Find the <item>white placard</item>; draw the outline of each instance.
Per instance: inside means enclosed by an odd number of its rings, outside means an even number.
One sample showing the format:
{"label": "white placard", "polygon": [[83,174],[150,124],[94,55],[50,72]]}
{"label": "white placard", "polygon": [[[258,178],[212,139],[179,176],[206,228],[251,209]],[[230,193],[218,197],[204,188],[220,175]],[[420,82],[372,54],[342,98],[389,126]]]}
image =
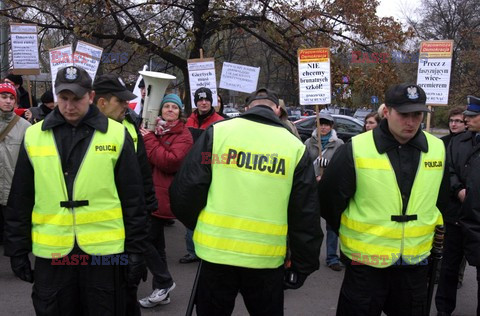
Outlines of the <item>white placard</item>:
{"label": "white placard", "polygon": [[50,65],[52,80],[52,89],[55,102],[57,99],[55,89],[55,81],[58,70],[73,65],[72,60],[72,46],[70,45],[54,48],[49,51]]}
{"label": "white placard", "polygon": [[10,27],[10,32],[13,33],[32,33],[37,34],[37,27],[36,25],[28,24],[11,24]]}
{"label": "white placard", "polygon": [[95,79],[96,73],[100,64],[103,49],[94,45],[84,42],[78,41],[75,52],[73,57],[73,61],[74,65],[84,69],[87,71],[92,79],[92,83]]}
{"label": "white placard", "polygon": [[196,104],[194,102],[194,92],[199,88],[204,87],[209,88],[212,92],[212,97],[213,99],[212,106],[217,106],[217,91],[216,82],[215,65],[214,60],[210,60],[200,61],[189,60],[188,63],[190,89],[192,108],[196,108]]}
{"label": "white placard", "polygon": [[223,65],[219,88],[242,92],[249,93],[253,92],[257,89],[258,79],[260,71],[260,67],[245,66],[245,65],[224,62]]}
{"label": "white placard", "polygon": [[419,59],[417,78],[417,85],[423,88],[427,97],[426,104],[444,105],[448,105],[448,99],[450,82],[451,64],[451,58],[432,58],[428,59]]}
{"label": "white placard", "polygon": [[426,104],[429,105],[448,105],[448,98],[450,82],[451,68],[451,61],[453,53],[453,40],[434,40],[432,41],[424,41],[420,43],[420,58],[418,62],[417,84],[424,89],[427,97]]}
{"label": "white placard", "polygon": [[304,105],[331,104],[331,76],[329,52],[329,48],[316,48],[314,49],[303,49],[298,51],[299,90],[300,104]]}
{"label": "white placard", "polygon": [[11,34],[12,53],[13,65],[13,69],[39,69],[38,41],[37,34],[34,34]]}

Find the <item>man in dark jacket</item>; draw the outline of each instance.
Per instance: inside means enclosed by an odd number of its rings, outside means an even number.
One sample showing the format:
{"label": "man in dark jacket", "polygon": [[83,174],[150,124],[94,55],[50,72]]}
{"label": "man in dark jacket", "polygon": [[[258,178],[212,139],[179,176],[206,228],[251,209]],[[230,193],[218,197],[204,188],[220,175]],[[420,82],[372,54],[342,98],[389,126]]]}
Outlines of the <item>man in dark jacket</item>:
{"label": "man in dark jacket", "polygon": [[[436,302],[439,315],[450,315],[455,308],[456,300],[456,286],[458,266],[464,253],[469,264],[477,267],[477,282],[480,282],[480,275],[478,267],[480,263],[480,236],[479,232],[480,222],[479,210],[480,198],[479,189],[480,147],[480,99],[469,95],[467,99],[468,109],[463,113],[468,132],[459,135],[452,139],[449,150],[451,158],[449,162],[452,199],[456,201],[457,208],[448,208],[448,212],[444,216],[447,222],[445,254],[441,272],[446,276],[440,279],[439,287],[442,291],[437,293]],[[480,311],[477,301],[477,316]],[[463,244],[463,248],[458,246]]]}
{"label": "man in dark jacket", "polygon": [[441,138],[445,143],[447,150],[447,162],[446,171],[449,175],[450,181],[449,203],[441,207],[446,229],[444,243],[443,257],[441,264],[437,290],[435,299],[437,311],[441,314],[449,315],[455,310],[457,289],[461,287],[465,265],[463,246],[463,236],[459,221],[461,208],[463,204],[465,188],[465,183],[467,175],[465,166],[467,162],[468,156],[474,145],[473,140],[476,132],[465,132],[466,127],[464,115],[464,107],[455,107],[449,111],[449,134]]}
{"label": "man in dark jacket", "polygon": [[[59,70],[54,86],[58,94],[58,106],[39,124],[34,125],[27,130],[20,152],[5,216],[6,224],[5,255],[10,256],[12,269],[17,277],[28,282],[34,282],[32,298],[36,313],[41,315],[80,314],[125,315],[125,291],[127,284],[137,284],[146,271],[142,256],[147,236],[144,196],[139,168],[131,138],[122,125],[107,118],[92,104],[95,93],[92,89],[92,80],[85,70],[72,66]],[[36,257],[34,275],[27,255],[31,250]]]}
{"label": "man in dark jacket", "polygon": [[459,107],[455,107],[450,110],[448,116],[449,134],[442,137],[441,136],[441,140],[444,142],[446,148],[447,148],[450,142],[453,137],[462,133],[466,130],[466,126],[465,124],[463,112],[464,112],[464,107],[457,106]]}
{"label": "man in dark jacket", "polygon": [[37,107],[33,107],[26,110],[24,115],[27,120],[33,124],[38,122],[42,120],[52,111],[55,106],[54,98],[53,95],[52,90],[47,90],[41,97],[41,104]]}
{"label": "man in dark jacket", "polygon": [[[283,288],[297,289],[302,286],[308,275],[318,269],[320,247],[323,236],[320,226],[313,165],[303,144],[286,129],[274,112],[280,111],[277,95],[270,91],[258,90],[249,100],[250,109],[239,117],[213,124],[199,138],[185,160],[170,189],[171,207],[177,218],[194,232],[195,249],[202,262],[196,295],[197,315],[228,315],[232,312],[237,294],[241,292],[250,315],[283,315]],[[284,271],[287,243],[287,234],[292,266]]]}
{"label": "man in dark jacket", "polygon": [[[148,219],[151,213],[157,209],[157,201],[153,187],[152,172],[148,161],[144,141],[132,116],[136,114],[132,111],[128,112],[128,101],[137,97],[127,89],[123,82],[118,76],[111,74],[105,74],[97,77],[93,84],[93,88],[95,92],[94,103],[102,113],[109,118],[125,125],[134,142],[137,158],[141,171],[145,195],[146,207],[145,215]],[[133,284],[128,288],[127,305],[127,314],[132,316],[141,315],[140,308],[137,299],[137,294],[138,284]],[[146,245],[147,248],[154,247],[149,241]]]}
{"label": "man in dark jacket", "polygon": [[425,315],[427,300],[427,280],[428,268],[426,262],[430,253],[435,225],[442,223],[442,217],[436,205],[442,205],[441,197],[446,193],[448,182],[443,175],[443,167],[445,163],[445,151],[443,143],[433,136],[420,130],[424,112],[428,112],[425,93],[421,87],[411,84],[402,84],[391,87],[386,93],[386,106],[383,112],[385,119],[373,130],[356,136],[336,151],[319,184],[319,193],[322,215],[333,229],[340,234],[342,259],[346,267],[337,309],[337,315],[381,315],[382,311],[389,315]]}

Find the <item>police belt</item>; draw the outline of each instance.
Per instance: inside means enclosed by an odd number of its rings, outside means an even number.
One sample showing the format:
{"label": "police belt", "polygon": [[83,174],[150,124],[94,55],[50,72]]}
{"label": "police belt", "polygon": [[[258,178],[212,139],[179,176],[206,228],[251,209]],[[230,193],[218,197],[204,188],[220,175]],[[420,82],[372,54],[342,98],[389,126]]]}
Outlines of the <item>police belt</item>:
{"label": "police belt", "polygon": [[397,222],[406,222],[414,220],[417,220],[417,215],[415,214],[411,215],[393,215],[391,216],[391,220]]}
{"label": "police belt", "polygon": [[84,206],[88,206],[89,205],[89,201],[87,200],[80,200],[74,201],[68,200],[70,201],[60,201],[60,206],[63,207],[68,208],[72,208]]}

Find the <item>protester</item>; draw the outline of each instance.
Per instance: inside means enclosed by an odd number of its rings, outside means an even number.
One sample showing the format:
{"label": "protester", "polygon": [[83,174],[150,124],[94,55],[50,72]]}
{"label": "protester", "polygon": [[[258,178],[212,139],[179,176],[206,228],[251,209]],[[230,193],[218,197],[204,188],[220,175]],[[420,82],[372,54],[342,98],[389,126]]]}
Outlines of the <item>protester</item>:
{"label": "protester", "polygon": [[8,74],[5,79],[5,83],[9,83],[15,86],[15,87],[18,91],[17,96],[17,104],[19,108],[27,109],[28,108],[37,106],[37,102],[35,97],[33,94],[31,98],[32,99],[32,103],[30,105],[30,99],[28,91],[23,87],[23,79],[21,75],[9,74]]}
{"label": "protester", "polygon": [[[305,141],[305,144],[310,157],[314,163],[314,170],[317,181],[320,181],[321,177],[321,169],[327,168],[329,162],[338,148],[344,144],[343,140],[339,139],[335,130],[333,129],[334,125],[334,119],[330,114],[320,113],[319,116],[320,131],[321,157],[319,155],[319,142],[317,128],[312,132],[312,136]],[[336,234],[327,222],[326,228],[327,232],[326,244],[327,252],[326,263],[328,267],[334,271],[341,271],[340,259],[337,254],[338,242],[338,238]]]}
{"label": "protester", "polygon": [[382,311],[389,315],[425,315],[427,308],[427,275],[430,268],[425,264],[430,254],[435,226],[442,224],[442,217],[436,205],[441,205],[448,196],[448,180],[442,176],[445,163],[445,150],[441,140],[419,129],[425,113],[429,111],[426,105],[426,95],[422,88],[413,84],[400,84],[392,87],[386,91],[384,117],[377,128],[354,137],[335,153],[319,184],[319,193],[322,215],[334,230],[339,232],[342,256],[346,269],[337,307],[337,315],[381,315]]}
{"label": "protester", "polygon": [[[319,268],[318,258],[323,235],[320,226],[313,165],[303,144],[286,129],[278,117],[280,110],[278,98],[275,93],[260,88],[249,99],[249,110],[238,117],[214,124],[203,133],[193,147],[176,176],[170,189],[171,208],[178,219],[194,232],[195,249],[202,262],[195,299],[197,315],[231,315],[238,292],[242,294],[248,312],[252,315],[283,315],[283,290],[300,288],[309,274]],[[290,267],[285,270],[284,266],[287,250],[287,237],[290,254]]]}
{"label": "protester", "polygon": [[217,94],[217,106],[215,107],[215,111],[221,116],[225,119],[226,119],[230,118],[225,114],[224,113],[224,107],[223,100],[220,94]]}
{"label": "protester", "polygon": [[14,86],[8,83],[4,83],[0,85],[0,170],[1,168],[0,177],[0,244],[3,243],[4,223],[3,215],[6,205],[12,183],[13,176],[20,146],[22,140],[26,130],[30,125],[27,121],[16,115],[13,110],[16,105],[16,100],[17,94]]}
{"label": "protester", "polygon": [[[213,99],[211,90],[202,86],[194,92],[194,102],[197,108],[193,112],[188,119],[185,126],[188,127],[192,135],[194,142],[199,138],[203,131],[215,122],[222,120],[224,119],[216,112],[212,105]],[[192,239],[193,231],[187,228],[185,237],[186,243],[187,254],[178,260],[181,263],[191,263],[199,261],[199,260],[195,253],[194,243]]]}
{"label": "protester", "polygon": [[[479,244],[478,233],[479,222],[476,214],[478,202],[474,200],[479,198],[478,190],[475,186],[478,182],[474,178],[478,176],[475,168],[480,167],[477,163],[480,146],[480,142],[477,138],[480,131],[480,99],[469,95],[467,99],[468,106],[467,110],[463,112],[464,118],[468,131],[452,137],[447,151],[451,197],[447,208],[443,213],[446,225],[444,256],[440,273],[439,284],[436,296],[436,305],[439,315],[451,315],[455,309],[459,270],[464,256],[471,265],[478,267],[480,264],[478,248]],[[479,281],[479,271],[477,267],[477,284]],[[480,312],[477,305],[477,314]]]}
{"label": "protester", "polygon": [[154,247],[149,250],[146,255],[147,266],[153,275],[152,287],[153,291],[150,295],[140,300],[140,305],[147,308],[162,304],[166,304],[170,302],[169,292],[176,286],[168,269],[166,257],[164,228],[167,220],[175,218],[170,209],[170,199],[168,191],[171,183],[183,160],[193,144],[192,136],[182,120],[183,104],[179,97],[174,94],[167,94],[161,102],[160,113],[154,132],[145,129],[141,129],[145,142],[149,161],[153,168],[153,179],[158,202],[158,206],[152,214],[152,224],[150,228],[150,238],[153,242]]}
{"label": "protester", "polygon": [[377,127],[381,120],[379,114],[376,112],[372,112],[368,114],[367,114],[364,121],[364,131],[368,131],[373,129]]}
{"label": "protester", "polygon": [[[81,68],[70,66],[59,70],[55,82],[58,105],[43,121],[27,129],[19,154],[5,216],[5,254],[11,258],[11,267],[16,276],[25,281],[34,282],[32,298],[37,315],[69,315],[84,314],[107,315],[126,315],[125,301],[127,285],[137,284],[147,271],[142,257],[147,236],[144,195],[140,171],[131,138],[121,124],[107,118],[92,104],[95,94],[89,74]],[[33,273],[28,255],[31,250],[35,256],[35,269]]]}
{"label": "protester", "polygon": [[[135,151],[140,168],[145,196],[146,208],[145,215],[148,219],[148,214],[155,210],[157,205],[150,166],[146,154],[145,146],[136,122],[137,116],[132,110],[128,108],[128,101],[137,97],[127,89],[122,79],[114,74],[105,74],[97,77],[93,84],[93,88],[95,92],[94,104],[97,106],[101,113],[111,119],[123,124],[131,137],[133,141]],[[141,315],[140,306],[137,299],[138,284],[129,284],[126,302],[126,307],[127,315],[137,316]],[[152,243],[146,243],[146,249],[153,248]]]}
{"label": "protester", "polygon": [[449,111],[448,118],[449,134],[442,137],[441,138],[444,143],[446,148],[447,148],[452,138],[457,135],[464,132],[466,129],[463,112],[464,112],[464,107],[462,107],[458,106],[453,108]]}
{"label": "protester", "polygon": [[36,123],[44,119],[46,115],[47,115],[52,111],[55,106],[55,104],[53,94],[51,90],[47,90],[41,97],[41,102],[42,102],[38,107],[34,107],[30,108],[25,111],[25,117],[28,121],[32,123]]}

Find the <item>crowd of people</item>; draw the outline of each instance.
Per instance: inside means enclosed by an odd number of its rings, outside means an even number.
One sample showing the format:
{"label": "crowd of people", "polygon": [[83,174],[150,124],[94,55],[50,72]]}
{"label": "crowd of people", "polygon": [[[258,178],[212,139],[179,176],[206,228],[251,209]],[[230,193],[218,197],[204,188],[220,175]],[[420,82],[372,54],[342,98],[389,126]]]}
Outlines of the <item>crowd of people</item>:
{"label": "crowd of people", "polygon": [[[451,315],[455,309],[457,289],[462,285],[465,264],[480,266],[480,204],[480,181],[477,175],[480,156],[480,98],[467,97],[467,107],[454,107],[449,113],[449,134],[440,139],[421,129],[424,114],[429,112],[424,89],[414,84],[400,84],[390,87],[385,94],[385,103],[379,110],[366,116],[363,132],[345,143],[337,137],[334,118],[328,113],[319,113],[318,126],[303,144],[294,125],[289,122],[285,104],[273,90],[261,88],[249,95],[245,102],[245,113],[230,119],[222,113],[223,101],[218,95],[218,108],[213,107],[213,93],[206,87],[194,91],[194,112],[186,118],[183,100],[176,93],[168,93],[159,101],[160,107],[153,129],[143,126],[141,117],[128,107],[128,102],[136,97],[117,75],[102,74],[93,80],[83,68],[71,66],[59,70],[54,83],[56,103],[52,91],[43,93],[40,106],[24,106],[21,76],[8,75],[0,86],[0,237],[14,273],[20,280],[33,283],[32,300],[37,315],[141,315],[141,309],[168,304],[176,284],[167,264],[165,229],[175,218],[185,225],[186,254],[178,261],[183,264],[199,262],[199,274],[195,282],[194,300],[197,315],[231,315],[237,294],[241,294],[248,312],[253,315],[284,315],[284,290],[300,288],[311,274],[319,268],[320,247],[323,240],[320,217],[326,220],[326,265],[334,271],[345,271],[337,306],[338,315],[428,315],[430,306],[429,287],[439,282],[434,302],[439,315]],[[439,271],[433,271],[431,252],[435,229],[445,226],[444,254]],[[138,285],[147,278],[147,269],[153,277],[151,295],[137,298]],[[30,252],[35,256],[35,268],[31,267]],[[141,83],[142,95],[145,99],[145,84]]]}

